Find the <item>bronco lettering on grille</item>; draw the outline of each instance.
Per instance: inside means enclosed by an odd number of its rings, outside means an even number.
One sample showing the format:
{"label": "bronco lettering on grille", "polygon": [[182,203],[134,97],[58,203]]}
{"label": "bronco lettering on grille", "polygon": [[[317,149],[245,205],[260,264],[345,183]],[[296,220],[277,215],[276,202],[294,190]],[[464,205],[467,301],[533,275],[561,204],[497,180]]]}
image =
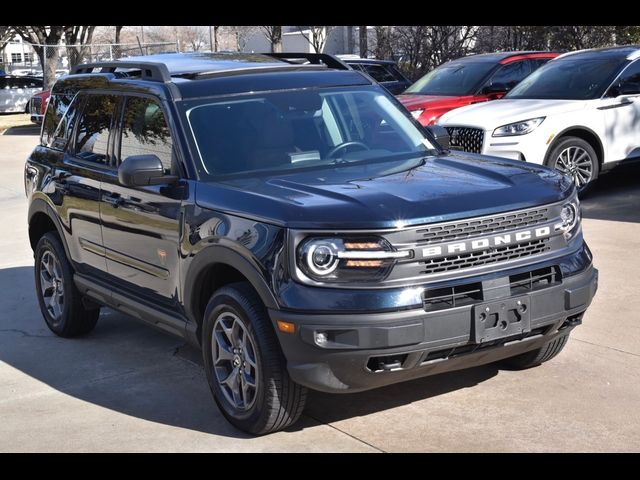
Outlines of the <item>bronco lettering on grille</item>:
{"label": "bronco lettering on grille", "polygon": [[548,225],[534,229],[528,230],[522,230],[514,233],[504,234],[461,242],[451,243],[447,245],[436,246],[432,246],[422,249],[422,254],[425,258],[441,256],[456,253],[468,252],[517,243],[535,239],[545,238],[551,235],[551,229]]}

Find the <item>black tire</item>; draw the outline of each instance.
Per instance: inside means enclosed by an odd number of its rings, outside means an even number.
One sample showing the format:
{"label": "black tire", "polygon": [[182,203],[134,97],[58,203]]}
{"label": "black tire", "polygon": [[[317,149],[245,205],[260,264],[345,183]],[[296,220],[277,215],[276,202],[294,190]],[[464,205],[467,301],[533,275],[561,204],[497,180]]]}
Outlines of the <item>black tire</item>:
{"label": "black tire", "polygon": [[[307,392],[306,388],[295,383],[290,378],[286,368],[286,362],[265,307],[251,285],[245,282],[241,282],[225,286],[214,293],[208,304],[204,315],[202,333],[202,351],[207,378],[216,403],[227,420],[240,430],[256,435],[261,435],[284,429],[297,421],[302,413],[306,400]],[[226,314],[234,317],[234,325],[238,318],[255,348],[254,357],[257,366],[246,371],[255,371],[254,376],[258,379],[252,398],[252,404],[245,409],[239,408],[228,398],[230,390],[219,381],[214,365],[214,328],[217,320],[224,318]],[[233,361],[235,366],[237,353]]]}
{"label": "black tire", "polygon": [[597,154],[593,147],[589,143],[583,139],[578,137],[568,136],[560,139],[548,153],[545,162],[546,166],[562,171],[563,169],[558,160],[562,152],[572,148],[581,149],[587,154],[587,158],[591,171],[591,176],[589,182],[581,186],[576,185],[578,188],[578,194],[582,197],[588,193],[593,186],[599,175],[599,162]]}
{"label": "black tire", "polygon": [[558,337],[549,342],[541,348],[513,357],[502,360],[501,364],[511,370],[522,370],[537,366],[552,359],[560,353],[566,344],[569,337],[569,334]]}
{"label": "black tire", "polygon": [[[63,247],[57,234],[49,232],[40,238],[35,250],[35,279],[38,302],[43,316],[47,325],[52,332],[59,336],[67,338],[85,334],[93,330],[99,318],[100,308],[87,308],[83,305],[82,297],[73,280],[73,270],[67,258]],[[63,302],[59,316],[54,317],[45,303],[41,278],[45,269],[42,264],[43,256],[53,254],[59,265],[60,282],[62,286],[63,296]]]}

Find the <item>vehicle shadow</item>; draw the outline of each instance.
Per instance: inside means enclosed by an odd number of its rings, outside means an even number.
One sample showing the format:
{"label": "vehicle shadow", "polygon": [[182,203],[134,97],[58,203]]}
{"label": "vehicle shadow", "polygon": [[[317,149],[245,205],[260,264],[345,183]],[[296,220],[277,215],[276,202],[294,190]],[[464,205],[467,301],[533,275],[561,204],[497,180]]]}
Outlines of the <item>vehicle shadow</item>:
{"label": "vehicle shadow", "polygon": [[32,126],[18,126],[9,128],[4,131],[3,135],[24,136],[38,136],[40,133],[40,126],[34,125]]}
{"label": "vehicle shadow", "polygon": [[626,166],[621,166],[601,175],[596,182],[592,189],[581,202],[583,218],[629,222],[640,222],[640,164]]}
{"label": "vehicle shadow", "polygon": [[[230,425],[221,414],[212,399],[202,366],[200,352],[181,341],[118,313],[104,309],[95,330],[86,336],[74,339],[58,338],[48,330],[42,318],[35,297],[32,266],[0,269],[0,287],[4,293],[0,313],[0,361],[60,392],[78,399],[131,416],[150,421],[217,435],[238,438],[251,438]],[[287,431],[295,431],[310,427],[320,422],[329,422],[348,417],[365,415],[475,385],[495,375],[498,370],[492,365],[408,382],[357,394],[331,395],[312,392],[302,420]],[[0,395],[9,402],[12,396],[30,398],[29,392],[19,386],[31,383],[13,377],[11,389],[0,387]],[[36,405],[23,404],[25,414]]]}

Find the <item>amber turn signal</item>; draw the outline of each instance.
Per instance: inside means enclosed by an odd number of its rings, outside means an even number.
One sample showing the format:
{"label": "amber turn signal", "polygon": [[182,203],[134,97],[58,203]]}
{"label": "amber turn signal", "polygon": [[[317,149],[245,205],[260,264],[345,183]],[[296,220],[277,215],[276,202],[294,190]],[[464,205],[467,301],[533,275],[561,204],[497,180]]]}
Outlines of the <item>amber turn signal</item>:
{"label": "amber turn signal", "polygon": [[278,329],[281,331],[285,333],[294,333],[295,331],[295,324],[279,320],[277,321]]}

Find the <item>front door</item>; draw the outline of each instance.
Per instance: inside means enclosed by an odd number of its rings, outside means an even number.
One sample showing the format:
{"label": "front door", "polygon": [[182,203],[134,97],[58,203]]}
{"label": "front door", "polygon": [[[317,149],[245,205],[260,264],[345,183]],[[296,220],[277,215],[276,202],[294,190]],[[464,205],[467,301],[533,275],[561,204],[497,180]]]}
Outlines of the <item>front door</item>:
{"label": "front door", "polygon": [[[114,284],[142,299],[157,305],[174,309],[178,307],[179,263],[179,247],[182,198],[186,193],[186,182],[170,186],[125,187],[119,183],[116,176],[103,181],[102,186],[100,210],[108,273]],[[130,156],[152,154],[159,157],[165,167],[166,173],[179,175],[171,136],[166,118],[160,105],[155,99],[148,97],[128,96],[123,99],[119,132],[113,147],[118,164]]]}
{"label": "front door", "polygon": [[605,134],[607,141],[607,156],[610,161],[617,161],[640,156],[640,59],[625,68],[619,80],[610,89],[607,96],[601,100],[601,105],[597,108],[604,113]]}

